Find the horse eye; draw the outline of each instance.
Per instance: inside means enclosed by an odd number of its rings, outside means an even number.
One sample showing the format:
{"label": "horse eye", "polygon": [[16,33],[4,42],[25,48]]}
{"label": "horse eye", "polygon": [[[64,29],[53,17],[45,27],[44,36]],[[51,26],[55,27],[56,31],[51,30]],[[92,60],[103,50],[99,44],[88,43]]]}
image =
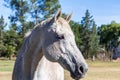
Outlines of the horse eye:
{"label": "horse eye", "polygon": [[56,38],[59,39],[64,39],[64,35],[57,35]]}

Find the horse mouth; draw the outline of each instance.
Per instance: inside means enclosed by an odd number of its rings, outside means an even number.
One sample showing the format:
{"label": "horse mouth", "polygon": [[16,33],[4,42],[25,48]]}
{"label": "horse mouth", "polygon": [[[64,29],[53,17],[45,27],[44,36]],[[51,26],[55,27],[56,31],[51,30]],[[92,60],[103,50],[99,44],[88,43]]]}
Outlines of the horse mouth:
{"label": "horse mouth", "polygon": [[75,70],[72,70],[71,68],[70,73],[72,78],[76,80],[78,80],[85,77],[85,75],[88,70],[88,68],[83,65],[79,65],[81,66],[75,68]]}
{"label": "horse mouth", "polygon": [[71,77],[76,80],[78,80],[82,78],[84,78],[85,74],[83,74],[75,72],[70,72]]}

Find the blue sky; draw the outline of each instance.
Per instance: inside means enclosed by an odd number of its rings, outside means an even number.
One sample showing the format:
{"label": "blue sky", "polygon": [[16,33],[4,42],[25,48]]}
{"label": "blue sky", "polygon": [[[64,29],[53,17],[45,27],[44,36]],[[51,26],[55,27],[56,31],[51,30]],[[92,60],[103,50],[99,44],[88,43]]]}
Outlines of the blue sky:
{"label": "blue sky", "polygon": [[10,16],[11,10],[7,8],[2,4],[4,4],[4,0],[1,0],[0,3],[0,17],[2,14],[5,20],[5,22],[9,22],[8,18],[9,14]]}
{"label": "blue sky", "polygon": [[[119,23],[120,23],[120,0],[59,0],[62,7],[62,10],[63,12],[68,14],[72,11],[73,13],[72,20],[79,22],[80,22],[83,16],[85,15],[85,11],[88,9],[90,13],[93,17],[97,25],[100,26],[102,24],[107,24],[111,22],[113,20],[114,20]],[[4,7],[3,4],[3,0],[1,0],[0,3],[0,15],[3,15],[5,19],[6,22],[10,21],[8,20],[8,16],[9,16],[11,12],[10,9]]]}
{"label": "blue sky", "polygon": [[93,15],[94,21],[95,19],[96,24],[100,26],[102,24],[107,24],[111,22],[113,20],[114,20],[119,23],[120,23],[120,0],[60,0],[60,5],[61,3],[63,12],[68,13],[72,11],[73,13],[72,19],[78,22],[80,22],[82,18],[85,14],[85,11],[88,9],[91,15]]}

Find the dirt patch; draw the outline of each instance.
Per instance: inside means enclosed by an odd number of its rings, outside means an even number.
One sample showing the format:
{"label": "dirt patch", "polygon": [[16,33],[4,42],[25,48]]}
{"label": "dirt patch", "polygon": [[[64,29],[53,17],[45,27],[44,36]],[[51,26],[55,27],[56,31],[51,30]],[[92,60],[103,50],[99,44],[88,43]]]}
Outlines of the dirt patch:
{"label": "dirt patch", "polygon": [[0,72],[0,76],[11,75],[13,73],[9,72]]}
{"label": "dirt patch", "polygon": [[0,72],[0,80],[12,80],[12,73],[10,72]]}

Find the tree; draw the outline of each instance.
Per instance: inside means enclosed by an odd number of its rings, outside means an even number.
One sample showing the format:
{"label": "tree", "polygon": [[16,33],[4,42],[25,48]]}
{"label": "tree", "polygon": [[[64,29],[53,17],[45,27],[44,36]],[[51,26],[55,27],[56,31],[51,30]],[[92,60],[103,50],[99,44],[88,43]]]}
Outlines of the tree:
{"label": "tree", "polygon": [[100,44],[104,46],[109,54],[109,56],[113,57],[110,55],[113,55],[108,52],[112,52],[114,49],[115,48],[117,47],[119,43],[120,33],[120,24],[119,24],[114,21],[113,21],[109,24],[105,25],[101,25],[101,27],[99,27],[99,31],[98,31],[100,38]]}
{"label": "tree", "polygon": [[47,18],[51,17],[58,9],[59,8],[61,7],[58,0],[37,0],[39,1],[35,0],[30,0],[31,10],[30,11],[32,14],[32,18],[35,20],[36,24],[40,21]]}
{"label": "tree", "polygon": [[[26,29],[25,24],[26,17],[27,19],[26,15],[29,10],[29,6],[26,0],[3,0],[5,1],[8,3],[8,7],[14,12],[9,16],[9,18],[12,26],[13,25],[17,24],[17,33],[18,31],[21,35],[19,36],[23,37],[24,37],[24,36],[26,32],[25,33]],[[18,23],[19,23],[19,24],[18,25]]]}
{"label": "tree", "polygon": [[82,39],[83,43],[82,41],[83,50],[82,51],[85,58],[86,58],[90,57],[88,56],[90,49],[90,39],[91,41],[90,37],[91,31],[91,27],[93,22],[93,18],[92,17],[94,16],[91,16],[88,10],[86,10],[85,15],[85,17],[82,17],[81,23],[82,29]]}
{"label": "tree", "polygon": [[44,18],[49,18],[51,16],[61,7],[58,0],[44,0],[44,4],[42,8],[42,13],[44,16]]}
{"label": "tree", "polygon": [[6,26],[7,25],[4,21],[4,19],[2,15],[0,18],[0,55],[1,57],[2,53],[4,53],[6,49],[3,42],[4,38],[4,29]]}
{"label": "tree", "polygon": [[99,43],[97,31],[96,25],[97,26],[95,23],[95,21],[93,21],[91,34],[90,37],[90,56],[92,57],[97,55],[99,48]]}
{"label": "tree", "polygon": [[15,52],[15,47],[11,45],[6,45],[7,51],[6,49],[7,53],[6,55],[9,59],[10,61],[11,59],[12,54],[16,53]]}

